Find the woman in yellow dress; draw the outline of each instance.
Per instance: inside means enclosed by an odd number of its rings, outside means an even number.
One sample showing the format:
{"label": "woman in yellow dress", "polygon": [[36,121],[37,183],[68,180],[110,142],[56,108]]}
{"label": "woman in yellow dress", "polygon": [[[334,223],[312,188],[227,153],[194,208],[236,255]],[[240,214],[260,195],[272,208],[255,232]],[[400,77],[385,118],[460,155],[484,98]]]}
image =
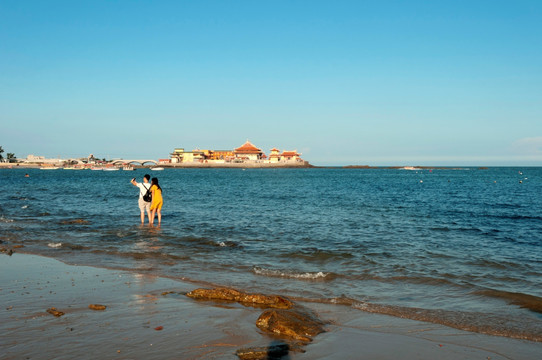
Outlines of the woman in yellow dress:
{"label": "woman in yellow dress", "polygon": [[150,224],[154,223],[155,214],[159,215],[158,216],[158,225],[162,224],[161,223],[161,210],[163,203],[162,190],[158,183],[157,177],[153,178],[152,177],[150,190],[152,194],[152,200],[150,209],[151,211],[151,217]]}

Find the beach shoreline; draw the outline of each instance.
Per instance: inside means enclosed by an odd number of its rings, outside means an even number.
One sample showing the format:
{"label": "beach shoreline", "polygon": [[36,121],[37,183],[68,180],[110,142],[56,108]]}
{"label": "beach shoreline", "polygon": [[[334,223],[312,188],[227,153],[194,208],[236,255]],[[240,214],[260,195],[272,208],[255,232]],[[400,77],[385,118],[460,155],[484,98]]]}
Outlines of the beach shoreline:
{"label": "beach shoreline", "polygon": [[[133,358],[236,359],[236,350],[248,347],[264,347],[281,340],[262,332],[254,325],[262,310],[233,303],[198,301],[189,298],[184,295],[199,286],[193,283],[143,273],[65,264],[57,259],[15,252],[12,256],[0,255],[0,298],[4,307],[0,310],[0,327],[2,335],[1,353],[5,359],[77,358],[91,352],[94,357],[128,359]],[[542,343],[471,333],[439,325],[369,313],[339,305],[306,303],[302,304],[317,314],[326,324],[326,332],[319,335],[300,352],[290,352],[286,358],[295,359],[342,359],[357,355],[364,358],[393,359],[400,354],[403,359],[435,358],[444,359],[533,359],[542,351]],[[51,306],[66,314],[57,318],[46,312]],[[107,305],[106,311],[97,311],[87,308],[91,304]]]}

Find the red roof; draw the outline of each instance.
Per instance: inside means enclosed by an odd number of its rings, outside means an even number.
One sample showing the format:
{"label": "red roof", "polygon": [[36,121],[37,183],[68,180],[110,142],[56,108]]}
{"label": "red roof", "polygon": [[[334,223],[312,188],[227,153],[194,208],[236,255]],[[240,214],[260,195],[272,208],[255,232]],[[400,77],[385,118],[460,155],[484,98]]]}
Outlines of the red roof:
{"label": "red roof", "polygon": [[280,152],[280,150],[276,148],[274,148],[269,151],[273,152]]}
{"label": "red roof", "polygon": [[247,142],[240,147],[235,149],[235,151],[236,153],[253,154],[257,153],[258,154],[262,153],[262,150],[256,147],[251,143],[247,140]]}
{"label": "red roof", "polygon": [[298,156],[301,155],[295,151],[282,151],[284,152],[280,155],[286,157],[291,156],[289,157]]}

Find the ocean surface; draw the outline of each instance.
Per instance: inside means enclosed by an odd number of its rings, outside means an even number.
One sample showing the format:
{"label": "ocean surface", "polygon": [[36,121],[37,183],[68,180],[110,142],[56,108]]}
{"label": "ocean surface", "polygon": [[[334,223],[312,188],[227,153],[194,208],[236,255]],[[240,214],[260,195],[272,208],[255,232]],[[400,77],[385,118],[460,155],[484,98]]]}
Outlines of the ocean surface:
{"label": "ocean surface", "polygon": [[[420,170],[378,169],[173,169],[157,172],[145,170],[104,172],[96,171],[17,169],[0,169],[0,247],[25,246],[14,251],[51,256],[68,263],[132,270],[144,273],[236,288],[244,291],[280,294],[300,300],[349,306],[360,310],[443,324],[456,328],[490,334],[542,341],[542,168],[475,168]],[[164,193],[162,227],[140,226],[138,203],[138,189],[129,183],[134,176],[140,181],[145,173],[158,177]]]}

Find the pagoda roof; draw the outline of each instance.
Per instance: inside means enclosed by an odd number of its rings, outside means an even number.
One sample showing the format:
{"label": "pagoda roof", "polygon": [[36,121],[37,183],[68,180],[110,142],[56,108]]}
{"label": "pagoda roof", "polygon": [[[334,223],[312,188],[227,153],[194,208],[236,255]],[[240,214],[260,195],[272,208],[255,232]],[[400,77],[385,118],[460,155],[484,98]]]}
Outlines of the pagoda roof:
{"label": "pagoda roof", "polygon": [[275,148],[273,148],[269,151],[276,152],[280,152],[280,150],[274,147]]}
{"label": "pagoda roof", "polygon": [[284,152],[280,155],[283,156],[300,156],[300,154],[296,151],[282,151]]}
{"label": "pagoda roof", "polygon": [[245,144],[244,144],[240,147],[235,149],[235,152],[240,153],[262,153],[262,150],[253,145],[250,141],[247,140]]}

